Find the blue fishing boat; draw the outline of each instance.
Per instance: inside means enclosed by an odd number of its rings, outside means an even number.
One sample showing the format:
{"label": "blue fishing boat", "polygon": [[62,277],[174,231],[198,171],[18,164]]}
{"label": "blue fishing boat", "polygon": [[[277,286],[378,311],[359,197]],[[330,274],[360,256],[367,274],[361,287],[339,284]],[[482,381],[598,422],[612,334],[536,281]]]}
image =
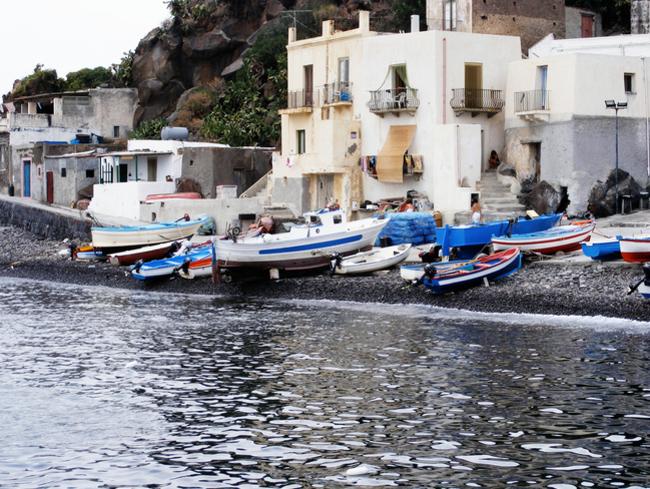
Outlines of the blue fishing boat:
{"label": "blue fishing boat", "polygon": [[618,236],[614,239],[609,239],[605,241],[595,242],[583,242],[581,245],[583,254],[593,260],[612,260],[621,258],[621,253],[620,242],[621,236]]}
{"label": "blue fishing boat", "polygon": [[480,252],[482,248],[491,242],[493,236],[528,234],[547,230],[557,225],[562,217],[562,213],[545,215],[532,219],[521,217],[517,221],[503,220],[477,225],[470,225],[448,226],[436,229],[436,242],[442,246],[442,256],[449,256],[452,248],[457,248],[459,258],[471,258]]}
{"label": "blue fishing boat", "polygon": [[190,263],[195,260],[203,259],[212,256],[212,251],[211,246],[204,244],[200,246],[169,258],[155,260],[144,263],[137,263],[131,267],[131,274],[133,278],[143,281],[170,276],[182,268],[185,263]]}
{"label": "blue fishing boat", "polygon": [[455,267],[448,267],[439,268],[433,264],[427,267],[421,281],[424,286],[435,294],[442,294],[466,288],[475,285],[479,285],[487,281],[495,281],[506,277],[518,271],[522,266],[522,254],[516,247],[508,250],[486,256],[460,264]]}

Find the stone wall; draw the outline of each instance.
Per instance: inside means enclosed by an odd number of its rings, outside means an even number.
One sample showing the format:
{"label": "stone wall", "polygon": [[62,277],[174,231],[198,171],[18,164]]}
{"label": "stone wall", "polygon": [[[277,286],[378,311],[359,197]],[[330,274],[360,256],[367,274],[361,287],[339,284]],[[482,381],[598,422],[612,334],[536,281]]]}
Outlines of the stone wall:
{"label": "stone wall", "polygon": [[11,149],[9,145],[9,133],[0,133],[0,192],[7,193],[8,187],[11,182],[12,168],[11,161]]}
{"label": "stone wall", "polygon": [[631,34],[646,34],[650,33],[650,0],[631,0]]}
{"label": "stone wall", "polygon": [[552,32],[558,38],[565,38],[565,0],[519,0],[515,2],[511,0],[491,0],[487,2],[475,0],[473,4],[472,23],[472,31],[477,33],[520,36],[524,54],[534,44]]}
{"label": "stone wall", "polygon": [[271,158],[272,150],[261,148],[225,148],[206,147],[202,148],[183,148],[182,177],[196,180],[201,186],[201,191],[205,198],[216,198],[216,185],[237,185],[237,196],[251,186],[271,170]]}
{"label": "stone wall", "polygon": [[28,205],[12,198],[0,197],[0,225],[18,227],[29,231],[42,238],[61,240],[66,238],[85,241],[91,241],[91,221],[82,218],[64,214],[40,205]]}
{"label": "stone wall", "polygon": [[[532,125],[527,127],[506,130],[507,151],[507,161],[517,167],[520,181],[535,172],[530,163],[530,144],[540,143],[541,153],[540,178],[549,182],[559,190],[560,185],[566,187],[571,201],[570,212],[586,211],[589,192],[597,180],[604,180],[615,166],[615,119],[611,117],[580,117],[569,121],[551,124]],[[619,167],[628,172],[643,186],[647,180],[646,128],[644,119],[619,118]]]}

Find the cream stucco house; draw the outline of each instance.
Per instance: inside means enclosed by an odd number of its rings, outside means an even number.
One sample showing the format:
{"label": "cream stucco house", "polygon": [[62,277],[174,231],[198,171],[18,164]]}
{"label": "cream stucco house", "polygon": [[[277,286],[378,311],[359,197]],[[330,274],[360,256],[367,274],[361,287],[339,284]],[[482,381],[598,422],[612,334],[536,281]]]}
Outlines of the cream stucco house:
{"label": "cream stucco house", "polygon": [[289,29],[288,58],[288,108],[282,111],[282,150],[274,165],[273,201],[290,203],[299,211],[317,208],[335,200],[349,210],[362,201],[403,196],[412,188],[426,194],[437,209],[448,215],[468,208],[492,149],[500,153],[504,147],[504,95],[508,63],[521,58],[519,37],[430,30],[420,32],[418,16],[413,17],[411,32],[392,34],[374,32],[369,29],[369,13],[361,11],[358,29],[337,32],[332,21],[323,22],[322,36],[297,41],[295,29]]}

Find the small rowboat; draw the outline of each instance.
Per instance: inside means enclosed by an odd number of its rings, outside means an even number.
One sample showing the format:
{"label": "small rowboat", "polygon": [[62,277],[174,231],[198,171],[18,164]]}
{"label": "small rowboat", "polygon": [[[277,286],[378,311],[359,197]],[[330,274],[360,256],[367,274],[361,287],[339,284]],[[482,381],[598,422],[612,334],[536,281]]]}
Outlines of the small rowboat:
{"label": "small rowboat", "polygon": [[492,239],[493,247],[495,251],[503,250],[514,247],[518,248],[523,252],[534,252],[546,254],[551,254],[560,251],[566,252],[580,249],[582,242],[589,241],[592,233],[595,227],[595,223],[591,222],[587,224],[560,226],[545,231],[523,235],[494,237]]}
{"label": "small rowboat", "polygon": [[370,273],[391,268],[406,260],[409,254],[411,247],[409,243],[400,245],[382,248],[374,248],[370,251],[357,253],[357,254],[344,258],[337,256],[332,260],[333,269],[336,274],[346,275]]}
{"label": "small rowboat", "polygon": [[184,253],[179,254],[169,258],[159,260],[155,260],[145,263],[136,263],[131,269],[131,274],[135,279],[143,281],[170,276],[181,269],[185,262],[189,262],[207,257],[212,257],[211,247],[203,244]]}
{"label": "small rowboat", "polygon": [[150,202],[163,200],[184,199],[191,199],[195,200],[198,199],[202,199],[201,193],[195,192],[180,192],[178,193],[156,194],[151,194],[146,196],[145,201],[146,203]]}
{"label": "small rowboat", "polygon": [[645,237],[631,238],[622,238],[620,241],[620,249],[622,257],[626,262],[637,263],[647,262],[650,261],[650,236]]}
{"label": "small rowboat", "polygon": [[522,266],[522,256],[520,250],[515,247],[507,250],[483,257],[454,266],[448,266],[441,268],[433,264],[427,267],[421,281],[424,286],[436,294],[441,294],[491,281],[495,281],[506,277],[518,271]]}
{"label": "small rowboat", "polygon": [[83,246],[73,251],[75,259],[82,261],[102,261],[106,259],[106,255],[102,252],[93,248],[95,247],[89,246]]}
{"label": "small rowboat", "polygon": [[435,269],[439,271],[451,268],[458,269],[465,267],[469,269],[472,265],[466,260],[456,260],[456,261],[425,263],[419,263],[402,265],[400,268],[400,275],[402,279],[410,283],[417,282],[423,277],[427,266],[435,266]]}
{"label": "small rowboat", "polygon": [[613,260],[621,257],[620,242],[621,236],[617,236],[616,238],[598,242],[583,242],[581,245],[583,254],[593,260]]}
{"label": "small rowboat", "polygon": [[189,238],[196,233],[206,220],[202,219],[200,220],[195,220],[154,224],[138,226],[112,227],[92,227],[91,231],[94,249],[105,251],[110,250],[114,252],[151,245]]}
{"label": "small rowboat", "polygon": [[197,257],[191,257],[190,259],[186,260],[178,271],[180,277],[191,280],[197,278],[212,276],[213,272],[213,254],[211,253]]}
{"label": "small rowboat", "polygon": [[138,248],[108,255],[109,262],[114,265],[125,266],[132,265],[139,261],[147,262],[148,261],[160,259],[170,256],[181,248],[181,244],[177,241],[170,242]]}

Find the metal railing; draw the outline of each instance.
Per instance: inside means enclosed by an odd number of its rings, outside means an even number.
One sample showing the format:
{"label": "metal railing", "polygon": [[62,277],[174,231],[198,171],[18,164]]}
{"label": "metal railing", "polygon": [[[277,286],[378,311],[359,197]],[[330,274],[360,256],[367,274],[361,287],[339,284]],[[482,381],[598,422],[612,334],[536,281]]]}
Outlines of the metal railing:
{"label": "metal railing", "polygon": [[310,108],[314,107],[318,105],[318,92],[313,90],[300,90],[296,91],[292,91],[288,92],[287,97],[287,108],[290,109],[306,108]]}
{"label": "metal railing", "polygon": [[532,91],[515,92],[514,97],[515,109],[515,113],[529,112],[534,111],[550,111],[550,91],[546,90],[530,90]]}
{"label": "metal railing", "polygon": [[503,108],[505,103],[502,90],[482,89],[463,88],[461,89],[452,89],[453,96],[450,102],[452,109],[457,110],[466,110],[490,112],[500,112]]}
{"label": "metal railing", "polygon": [[370,93],[371,97],[368,104],[370,111],[375,113],[390,112],[406,110],[415,110],[419,107],[418,90],[410,88],[400,88],[396,89],[391,89],[372,91]]}
{"label": "metal railing", "polygon": [[353,101],[352,90],[351,92],[352,84],[349,82],[338,82],[325,85],[321,88],[323,104],[327,105],[328,104],[343,103],[347,102],[351,103]]}

